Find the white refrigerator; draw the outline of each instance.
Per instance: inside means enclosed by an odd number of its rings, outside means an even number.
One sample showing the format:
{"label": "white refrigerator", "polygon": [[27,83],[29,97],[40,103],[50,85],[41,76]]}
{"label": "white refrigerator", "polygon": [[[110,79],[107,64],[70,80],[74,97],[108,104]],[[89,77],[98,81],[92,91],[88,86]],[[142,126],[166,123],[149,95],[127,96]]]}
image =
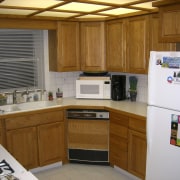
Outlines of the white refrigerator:
{"label": "white refrigerator", "polygon": [[180,180],[180,52],[159,52],[151,51],[150,54],[149,70],[148,75],[148,100],[147,123],[147,151],[146,174],[146,180]]}

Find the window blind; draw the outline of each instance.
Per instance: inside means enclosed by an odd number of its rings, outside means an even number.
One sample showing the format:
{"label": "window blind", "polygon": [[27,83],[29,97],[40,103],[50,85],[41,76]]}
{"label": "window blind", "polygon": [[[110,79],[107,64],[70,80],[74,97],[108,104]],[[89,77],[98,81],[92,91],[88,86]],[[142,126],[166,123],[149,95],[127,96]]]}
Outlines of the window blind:
{"label": "window blind", "polygon": [[43,88],[39,86],[42,85],[43,77],[43,32],[40,30],[28,30],[8,29],[1,29],[0,32],[0,90],[3,89],[22,88],[26,87],[31,88]]}

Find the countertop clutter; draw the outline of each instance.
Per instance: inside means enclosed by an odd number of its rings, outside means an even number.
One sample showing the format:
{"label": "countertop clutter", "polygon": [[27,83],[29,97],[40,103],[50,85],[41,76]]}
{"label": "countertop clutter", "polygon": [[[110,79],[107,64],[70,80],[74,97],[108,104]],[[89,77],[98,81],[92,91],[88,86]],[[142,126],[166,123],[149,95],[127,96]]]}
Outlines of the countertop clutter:
{"label": "countertop clutter", "polygon": [[147,105],[146,103],[138,102],[132,102],[128,100],[122,101],[102,100],[82,99],[78,99],[71,97],[73,98],[62,98],[61,100],[45,101],[32,102],[17,104],[2,106],[0,106],[0,110],[1,110],[0,116],[3,115],[5,115],[11,113],[17,113],[34,110],[51,108],[60,107],[64,108],[69,107],[67,108],[72,107],[73,109],[73,106],[79,107],[84,106],[90,108],[88,107],[94,108],[92,107],[99,108],[103,108],[116,110],[124,112],[131,114],[135,114],[137,115],[146,117],[147,109]]}
{"label": "countertop clutter", "polygon": [[37,179],[32,173],[28,171],[15,160],[16,159],[12,157],[4,147],[0,145],[0,171],[1,169],[0,175],[0,179],[10,179],[19,180],[23,179],[30,180],[37,180]]}

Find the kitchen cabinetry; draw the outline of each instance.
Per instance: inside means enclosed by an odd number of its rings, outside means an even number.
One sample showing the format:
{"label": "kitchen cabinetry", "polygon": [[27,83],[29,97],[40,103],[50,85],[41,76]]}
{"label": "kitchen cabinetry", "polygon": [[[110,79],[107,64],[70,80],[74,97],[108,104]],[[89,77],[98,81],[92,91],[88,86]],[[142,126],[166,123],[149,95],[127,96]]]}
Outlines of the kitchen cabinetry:
{"label": "kitchen cabinetry", "polygon": [[104,22],[82,22],[80,27],[81,35],[80,45],[81,53],[81,70],[84,71],[101,71],[105,70],[105,35]]}
{"label": "kitchen cabinetry", "polygon": [[125,24],[125,20],[117,20],[113,21],[108,21],[106,25],[106,60],[107,70],[109,71],[113,71],[117,72],[117,71],[121,72],[125,72],[125,65],[126,59],[125,55],[126,49],[126,43]]}
{"label": "kitchen cabinetry", "polygon": [[110,112],[110,163],[111,165],[115,165],[125,170],[129,169],[128,168],[128,117],[120,113],[112,112]]}
{"label": "kitchen cabinetry", "polygon": [[160,37],[163,42],[180,42],[180,8],[180,3],[178,4],[176,4],[165,6],[160,7],[160,27]]}
{"label": "kitchen cabinetry", "polygon": [[51,71],[59,71],[63,72],[70,71],[75,71],[80,70],[79,51],[79,23],[77,22],[58,22],[57,26],[57,30],[49,30],[49,34],[48,32],[49,38],[49,66]]}
{"label": "kitchen cabinetry", "polygon": [[143,74],[147,73],[148,64],[149,56],[149,16],[147,15],[142,15],[144,16],[140,16],[129,18],[127,20],[127,29],[126,33],[127,37],[127,49],[126,54],[127,68],[127,72],[134,73]]}
{"label": "kitchen cabinetry", "polygon": [[0,119],[0,144],[4,143],[3,142],[2,129],[2,123]]}
{"label": "kitchen cabinetry", "polygon": [[176,49],[176,44],[174,43],[164,43],[160,42],[159,37],[159,15],[157,14],[152,14],[150,20],[150,38],[151,36],[150,41],[150,51],[175,51]]}
{"label": "kitchen cabinetry", "polygon": [[146,163],[146,151],[147,147],[146,140],[146,122],[145,118],[140,118],[142,119],[136,118],[129,118],[129,131],[128,154],[128,171],[133,174],[143,179],[145,179]]}
{"label": "kitchen cabinetry", "polygon": [[49,112],[36,113],[24,114],[20,114],[13,117],[5,118],[6,132],[7,149],[22,165],[28,169],[37,167],[64,160],[64,132],[63,111],[47,111]]}

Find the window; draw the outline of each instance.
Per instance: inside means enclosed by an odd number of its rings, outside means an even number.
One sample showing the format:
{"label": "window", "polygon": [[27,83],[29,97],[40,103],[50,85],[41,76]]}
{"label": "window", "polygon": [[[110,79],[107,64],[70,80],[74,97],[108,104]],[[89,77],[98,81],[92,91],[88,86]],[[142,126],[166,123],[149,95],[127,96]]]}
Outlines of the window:
{"label": "window", "polygon": [[7,90],[16,88],[43,88],[44,84],[44,78],[43,80],[44,75],[43,54],[43,30],[30,30],[8,29],[0,29],[0,90]]}

